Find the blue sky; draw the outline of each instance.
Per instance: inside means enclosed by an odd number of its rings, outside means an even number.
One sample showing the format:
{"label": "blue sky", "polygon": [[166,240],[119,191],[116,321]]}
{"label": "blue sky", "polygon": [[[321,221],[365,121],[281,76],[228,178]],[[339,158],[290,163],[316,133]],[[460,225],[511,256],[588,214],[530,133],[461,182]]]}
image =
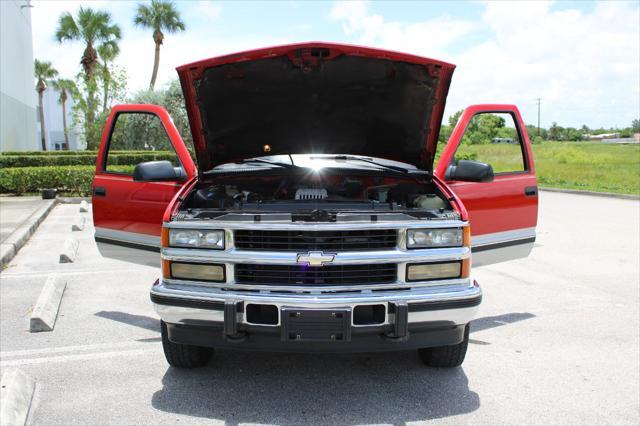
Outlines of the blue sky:
{"label": "blue sky", "polygon": [[[264,46],[314,40],[342,42],[387,48],[445,60],[457,64],[447,104],[447,115],[470,104],[491,102],[516,103],[528,123],[536,121],[536,98],[542,97],[542,124],[548,126],[553,121],[569,126],[627,126],[640,115],[640,1],[491,2],[472,1],[344,2],[283,1],[273,2],[216,2],[176,1],[187,27],[185,34],[167,35],[162,51],[159,83],[164,84],[175,77],[175,67],[188,62],[231,52]],[[122,52],[116,63],[127,70],[130,92],[147,88],[153,60],[153,43],[150,31],[134,27],[132,20],[137,2],[123,1],[112,2],[34,1],[32,10],[34,53],[38,59],[52,61],[62,75],[73,76],[79,68],[78,62],[83,50],[81,44],[59,45],[53,38],[58,16],[65,11],[75,12],[80,5],[107,10],[123,31]]]}

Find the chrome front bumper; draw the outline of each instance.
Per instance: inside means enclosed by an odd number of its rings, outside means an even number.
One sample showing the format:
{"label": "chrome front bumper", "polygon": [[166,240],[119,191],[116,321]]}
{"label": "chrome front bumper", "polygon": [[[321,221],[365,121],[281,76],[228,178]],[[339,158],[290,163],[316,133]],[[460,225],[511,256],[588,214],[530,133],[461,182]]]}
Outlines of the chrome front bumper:
{"label": "chrome front bumper", "polygon": [[[273,305],[280,310],[286,307],[316,309],[343,308],[354,308],[361,305],[384,305],[386,310],[385,321],[376,326],[394,324],[395,320],[389,304],[408,304],[408,323],[446,323],[460,325],[470,322],[475,316],[482,297],[481,289],[477,283],[468,279],[452,280],[445,285],[418,288],[407,290],[361,292],[348,294],[324,294],[266,293],[224,290],[199,286],[177,285],[161,281],[156,282],[151,290],[151,298],[156,311],[163,321],[172,324],[190,324],[221,323],[225,322],[224,305],[230,303]],[[254,324],[246,320],[246,310],[237,313],[237,324],[268,326],[264,324]],[[353,327],[364,328],[369,326],[352,324]],[[270,327],[280,327],[279,321]]]}

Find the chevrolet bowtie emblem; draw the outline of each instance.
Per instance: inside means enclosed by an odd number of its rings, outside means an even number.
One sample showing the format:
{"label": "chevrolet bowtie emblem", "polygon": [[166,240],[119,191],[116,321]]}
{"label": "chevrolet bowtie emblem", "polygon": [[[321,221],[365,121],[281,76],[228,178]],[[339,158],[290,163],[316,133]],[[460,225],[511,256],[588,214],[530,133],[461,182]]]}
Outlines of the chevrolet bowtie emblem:
{"label": "chevrolet bowtie emblem", "polygon": [[315,267],[322,266],[326,263],[332,263],[335,257],[335,254],[326,254],[321,251],[311,251],[307,253],[301,253],[297,255],[297,263],[305,263],[311,266]]}

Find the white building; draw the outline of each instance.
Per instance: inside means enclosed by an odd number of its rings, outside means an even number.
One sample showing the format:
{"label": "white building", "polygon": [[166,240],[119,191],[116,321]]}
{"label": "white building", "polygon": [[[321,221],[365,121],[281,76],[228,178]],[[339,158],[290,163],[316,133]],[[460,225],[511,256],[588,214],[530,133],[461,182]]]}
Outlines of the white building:
{"label": "white building", "polygon": [[[80,144],[78,133],[73,127],[72,109],[74,104],[73,100],[69,94],[66,103],[67,123],[69,146],[65,146],[62,106],[59,102],[59,93],[50,86],[44,91],[43,98],[45,127],[47,150],[51,151],[64,150],[76,150],[85,148],[84,144]],[[41,130],[39,113],[37,115],[37,140],[40,141],[40,137]],[[37,92],[35,95],[37,102]]]}
{"label": "white building", "polygon": [[14,151],[41,150],[41,145],[37,138],[36,128],[37,100],[35,92],[34,64],[31,25],[31,14],[29,2],[25,0],[0,0],[0,151]]}

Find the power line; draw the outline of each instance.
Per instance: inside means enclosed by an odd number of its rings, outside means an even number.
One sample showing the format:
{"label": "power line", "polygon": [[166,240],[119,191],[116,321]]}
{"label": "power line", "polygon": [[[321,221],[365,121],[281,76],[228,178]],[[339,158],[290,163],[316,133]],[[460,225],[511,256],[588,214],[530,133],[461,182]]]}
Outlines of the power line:
{"label": "power line", "polygon": [[540,136],[540,110],[541,98],[536,98],[537,102],[537,135]]}

